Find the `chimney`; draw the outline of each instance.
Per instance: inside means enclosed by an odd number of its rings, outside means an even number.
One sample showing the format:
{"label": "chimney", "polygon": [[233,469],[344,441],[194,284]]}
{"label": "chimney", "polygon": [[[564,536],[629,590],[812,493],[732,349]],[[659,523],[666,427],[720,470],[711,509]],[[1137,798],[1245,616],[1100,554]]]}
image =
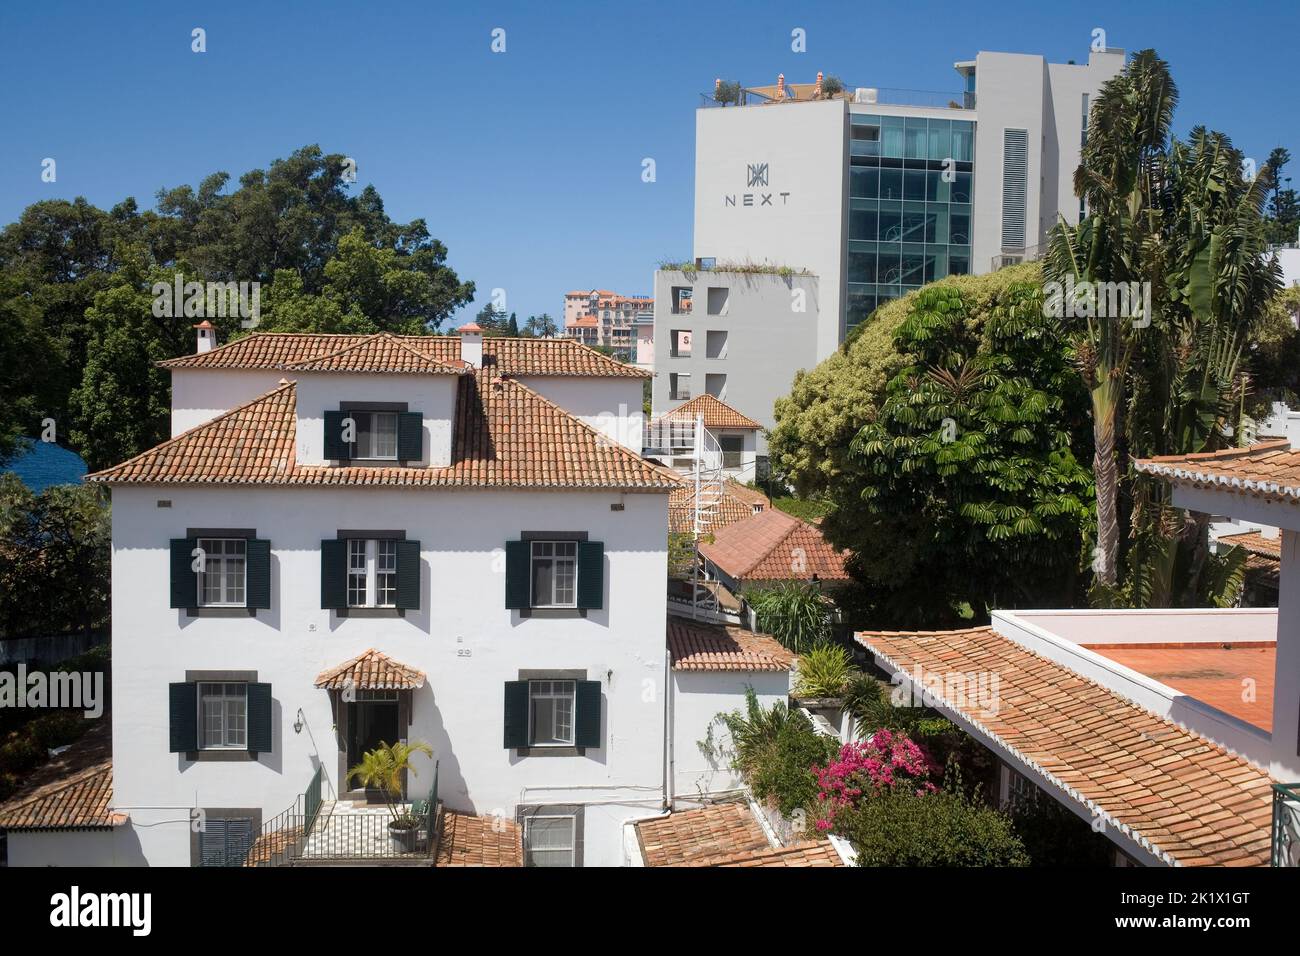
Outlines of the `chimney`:
{"label": "chimney", "polygon": [[819,99],[822,94],[823,73],[820,70],[817,74],[816,81],[812,97],[814,99]]}
{"label": "chimney", "polygon": [[483,330],[476,323],[472,322],[459,327],[461,343],[461,359],[469,366],[475,368],[482,368],[483,348]]}
{"label": "chimney", "polygon": [[1262,526],[1260,530],[1261,539],[1270,540],[1276,540],[1279,538],[1280,530],[1277,526]]}
{"label": "chimney", "polygon": [[196,355],[211,351],[216,345],[216,331],[214,326],[206,319],[193,326],[197,331]]}
{"label": "chimney", "polygon": [[778,75],[775,99],[778,103],[785,99],[785,81],[784,74],[782,73]]}

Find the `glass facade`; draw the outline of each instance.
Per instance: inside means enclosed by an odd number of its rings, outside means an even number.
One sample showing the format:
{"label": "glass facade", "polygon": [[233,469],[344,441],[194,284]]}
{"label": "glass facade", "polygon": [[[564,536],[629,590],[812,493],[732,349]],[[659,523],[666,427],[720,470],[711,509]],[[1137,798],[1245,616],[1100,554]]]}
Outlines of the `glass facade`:
{"label": "glass facade", "polygon": [[847,328],[865,320],[877,306],[922,285],[948,275],[969,273],[971,265],[974,123],[970,121],[851,113],[849,221],[847,259]]}

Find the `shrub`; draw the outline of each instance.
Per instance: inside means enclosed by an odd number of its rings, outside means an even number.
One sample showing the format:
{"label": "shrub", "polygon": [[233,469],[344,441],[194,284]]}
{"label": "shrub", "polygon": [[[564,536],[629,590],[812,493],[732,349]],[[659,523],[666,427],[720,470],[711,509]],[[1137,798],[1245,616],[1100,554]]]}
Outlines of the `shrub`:
{"label": "shrub", "polygon": [[46,759],[48,753],[31,734],[11,734],[9,740],[0,746],[0,772],[19,773],[34,768]]}
{"label": "shrub", "polygon": [[37,718],[28,725],[27,732],[36,741],[39,746],[47,750],[71,743],[81,737],[89,727],[88,722],[79,712],[62,710],[47,714]]}
{"label": "shrub", "polygon": [[923,796],[890,789],[836,816],[836,832],[854,845],[858,866],[958,866],[962,867],[1027,866],[1030,860],[1007,815],[957,791],[945,790]]}
{"label": "shrub", "polygon": [[742,596],[755,613],[756,629],[772,635],[785,647],[795,653],[803,653],[816,644],[829,639],[831,606],[815,583],[787,582],[775,587],[746,590]]}
{"label": "shrub", "polygon": [[856,673],[848,651],[842,646],[828,642],[824,642],[814,645],[798,658],[797,696],[808,698],[835,698],[840,696]]}
{"label": "shrub", "polygon": [[904,735],[881,729],[868,741],[846,744],[841,748],[837,758],[824,767],[814,767],[813,772],[818,784],[819,809],[816,824],[818,830],[827,831],[832,829],[839,814],[887,791],[898,790],[919,796],[934,792],[936,788],[929,778],[936,767],[922,748]]}
{"label": "shrub", "polygon": [[720,714],[715,718],[729,730],[732,743],[731,766],[743,774],[755,796],[764,800],[770,799],[784,815],[790,816],[797,810],[813,811],[817,802],[818,787],[812,768],[829,762],[839,750],[838,740],[817,734],[810,721],[802,712],[790,710],[782,700],[764,711],[751,687],[746,693],[746,711]]}

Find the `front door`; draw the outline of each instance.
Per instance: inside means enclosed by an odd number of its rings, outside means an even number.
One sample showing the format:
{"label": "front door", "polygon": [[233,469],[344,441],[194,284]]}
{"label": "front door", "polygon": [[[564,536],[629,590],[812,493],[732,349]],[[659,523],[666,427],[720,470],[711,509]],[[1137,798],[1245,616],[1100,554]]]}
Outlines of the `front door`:
{"label": "front door", "polygon": [[[357,691],[357,700],[347,703],[347,766],[349,770],[360,763],[365,753],[376,748],[382,743],[392,744],[401,739],[398,696],[398,691]],[[361,783],[351,778],[347,785],[352,792],[362,791]],[[365,791],[367,796],[380,797],[379,790],[371,788]]]}

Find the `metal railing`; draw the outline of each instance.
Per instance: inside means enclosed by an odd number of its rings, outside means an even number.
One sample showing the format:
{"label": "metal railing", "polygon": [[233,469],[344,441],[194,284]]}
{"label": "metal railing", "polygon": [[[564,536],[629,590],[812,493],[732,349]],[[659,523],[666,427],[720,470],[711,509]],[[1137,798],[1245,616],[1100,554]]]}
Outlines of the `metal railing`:
{"label": "metal railing", "polygon": [[1275,782],[1272,787],[1273,795],[1272,814],[1271,867],[1300,867],[1300,783],[1283,784]]}
{"label": "metal railing", "polygon": [[242,865],[256,867],[289,865],[300,856],[306,838],[318,814],[322,801],[323,768],[318,767],[303,794],[297,796],[291,807],[264,823],[257,838],[249,848]]}

